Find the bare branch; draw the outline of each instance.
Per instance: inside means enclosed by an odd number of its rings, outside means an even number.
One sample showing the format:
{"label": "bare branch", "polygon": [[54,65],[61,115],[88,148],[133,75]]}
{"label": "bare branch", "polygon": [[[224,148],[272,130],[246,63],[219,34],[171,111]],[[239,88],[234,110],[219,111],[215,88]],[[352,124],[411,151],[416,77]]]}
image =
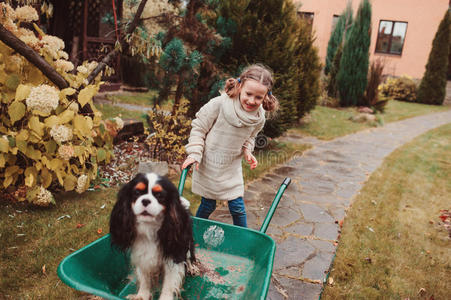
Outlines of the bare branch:
{"label": "bare branch", "polygon": [[69,87],[69,83],[42,57],[35,51],[21,40],[0,24],[0,40],[10,47],[16,51],[34,65],[53,83],[60,89],[63,89]]}
{"label": "bare branch", "polygon": [[[87,79],[89,85],[99,73],[104,70],[106,66],[110,63],[111,63],[112,59],[118,54],[119,50],[115,48],[107,54],[97,66],[89,75]],[[138,8],[133,20],[127,28],[125,36],[130,34],[134,31],[138,24],[138,22],[141,16],[147,1],[148,0],[142,0]],[[122,49],[126,49],[127,47],[126,43],[123,37],[122,36],[120,43],[121,43],[121,47]]]}

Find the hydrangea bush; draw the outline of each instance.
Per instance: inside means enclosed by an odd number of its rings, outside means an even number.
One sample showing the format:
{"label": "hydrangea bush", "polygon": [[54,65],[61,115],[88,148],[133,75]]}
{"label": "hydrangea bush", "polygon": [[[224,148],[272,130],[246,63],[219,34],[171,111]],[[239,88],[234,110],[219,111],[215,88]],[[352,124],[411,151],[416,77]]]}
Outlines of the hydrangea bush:
{"label": "hydrangea bush", "polygon": [[404,75],[398,78],[392,77],[388,77],[385,83],[379,86],[379,90],[382,96],[385,97],[397,100],[409,102],[415,102],[417,97],[417,84],[410,76]]}
{"label": "hydrangea bush", "polygon": [[[59,38],[45,34],[35,25],[38,36],[33,31],[20,27],[20,23],[36,21],[39,17],[33,7],[26,6],[15,9],[4,3],[0,3],[0,23],[12,33],[37,52],[66,79],[71,86],[60,91],[33,65],[6,45],[0,41],[0,194],[14,195],[17,200],[22,201],[26,200],[37,205],[44,206],[54,202],[53,192],[62,190],[82,193],[89,187],[90,183],[97,175],[98,164],[108,162],[112,154],[112,143],[114,135],[124,125],[121,119],[102,120],[102,114],[93,106],[92,98],[97,92],[100,85],[100,74],[93,83],[88,85],[86,79],[91,71],[96,67],[96,62],[85,62],[75,70],[64,49],[64,42]],[[81,112],[87,104],[91,107],[88,114]]]}

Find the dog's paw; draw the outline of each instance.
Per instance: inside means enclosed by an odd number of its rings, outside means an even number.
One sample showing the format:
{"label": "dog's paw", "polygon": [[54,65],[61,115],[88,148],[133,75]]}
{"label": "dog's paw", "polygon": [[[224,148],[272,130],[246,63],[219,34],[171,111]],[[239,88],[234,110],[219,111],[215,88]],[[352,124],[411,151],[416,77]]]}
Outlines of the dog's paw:
{"label": "dog's paw", "polygon": [[201,272],[199,266],[198,267],[197,263],[191,263],[189,260],[187,263],[187,269],[186,267],[187,273],[191,276],[200,276],[201,274]]}

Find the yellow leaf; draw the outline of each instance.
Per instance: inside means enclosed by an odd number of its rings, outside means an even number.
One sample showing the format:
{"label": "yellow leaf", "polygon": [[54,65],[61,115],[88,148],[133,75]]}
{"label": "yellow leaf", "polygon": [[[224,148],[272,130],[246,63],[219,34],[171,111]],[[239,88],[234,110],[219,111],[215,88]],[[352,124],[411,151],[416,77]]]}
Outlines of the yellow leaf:
{"label": "yellow leaf", "polygon": [[25,129],[22,129],[16,137],[16,142],[19,141],[27,141],[29,138],[29,131]]}
{"label": "yellow leaf", "polygon": [[4,189],[5,188],[6,188],[11,184],[13,183],[14,179],[14,177],[10,175],[11,176],[5,176],[5,178],[3,182]]}
{"label": "yellow leaf", "polygon": [[8,107],[8,113],[12,124],[13,124],[17,121],[23,118],[25,114],[26,110],[26,106],[21,102],[16,100]]}
{"label": "yellow leaf", "polygon": [[19,84],[19,85],[16,90],[15,99],[17,101],[21,101],[27,98],[30,93],[31,89],[31,87],[27,85],[25,85]]}
{"label": "yellow leaf", "polygon": [[62,98],[66,98],[67,96],[75,94],[76,90],[74,88],[68,87],[70,88],[66,88],[60,91],[60,99],[62,95]]}
{"label": "yellow leaf", "polygon": [[98,162],[104,161],[106,158],[106,153],[104,149],[103,148],[99,148],[97,151],[97,158]]}
{"label": "yellow leaf", "polygon": [[53,127],[53,126],[61,124],[59,118],[57,116],[53,115],[49,117],[44,120],[44,124],[49,128]]}
{"label": "yellow leaf", "polygon": [[18,149],[18,150],[25,154],[27,152],[27,148],[28,144],[25,140],[18,140],[16,141],[16,145]]}
{"label": "yellow leaf", "polygon": [[59,117],[59,124],[64,124],[69,122],[73,120],[75,113],[74,111],[70,110],[65,110],[65,111],[61,113],[58,117]]}
{"label": "yellow leaf", "polygon": [[42,153],[38,150],[34,149],[34,147],[30,145],[27,147],[26,154],[27,156],[34,160],[40,160],[42,155]]}
{"label": "yellow leaf", "polygon": [[25,185],[29,187],[31,187],[35,185],[37,176],[37,171],[35,167],[28,167],[25,171]]}
{"label": "yellow leaf", "polygon": [[44,143],[44,147],[45,147],[48,154],[52,154],[55,153],[55,152],[57,148],[57,144],[54,140],[50,140],[50,141]]}
{"label": "yellow leaf", "polygon": [[64,177],[64,187],[65,191],[69,191],[74,190],[77,184],[77,178],[75,176],[71,175],[68,175]]}
{"label": "yellow leaf", "polygon": [[7,168],[6,167],[5,173],[5,177],[11,176],[12,175],[17,172],[19,173],[23,173],[21,172],[20,171],[20,167],[16,165],[12,166],[11,166]]}
{"label": "yellow leaf", "polygon": [[45,188],[47,188],[52,183],[53,177],[52,175],[47,168],[43,168],[41,171],[40,175],[41,179],[41,185]]}
{"label": "yellow leaf", "polygon": [[63,164],[63,161],[60,159],[55,158],[53,159],[49,162],[48,166],[51,170],[55,171],[61,168]]}
{"label": "yellow leaf", "polygon": [[88,138],[86,137],[91,137],[92,133],[92,128],[93,124],[92,123],[92,119],[86,116],[76,115],[73,122],[74,126],[74,129],[80,134],[79,137],[83,139]]}
{"label": "yellow leaf", "polygon": [[97,92],[96,88],[95,87],[90,85],[81,90],[78,96],[78,101],[81,106],[82,107],[88,103]]}
{"label": "yellow leaf", "polygon": [[36,116],[32,116],[29,121],[28,126],[31,129],[35,132],[36,132],[39,137],[42,137],[44,134],[44,127],[45,125],[38,120],[40,119]]}
{"label": "yellow leaf", "polygon": [[4,168],[6,161],[4,155],[0,153],[0,168]]}
{"label": "yellow leaf", "polygon": [[59,183],[60,183],[61,186],[64,186],[64,182],[63,178],[64,172],[60,170],[56,170],[55,172]]}
{"label": "yellow leaf", "polygon": [[0,137],[0,150],[1,152],[5,152],[5,153],[9,151],[10,148],[8,139],[4,137]]}

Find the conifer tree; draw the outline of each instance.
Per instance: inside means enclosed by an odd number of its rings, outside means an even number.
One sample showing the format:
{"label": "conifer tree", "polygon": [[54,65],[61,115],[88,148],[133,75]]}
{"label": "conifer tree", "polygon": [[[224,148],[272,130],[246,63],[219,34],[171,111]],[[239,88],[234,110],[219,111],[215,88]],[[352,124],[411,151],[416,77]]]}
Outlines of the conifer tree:
{"label": "conifer tree", "polygon": [[348,33],[344,44],[342,57],[340,63],[340,67],[337,76],[337,83],[340,99],[340,106],[350,106],[361,105],[363,100],[362,97],[366,88],[367,82],[367,77],[369,66],[369,51],[371,31],[371,5],[368,0],[363,0],[360,4],[356,17]]}
{"label": "conifer tree", "polygon": [[[280,101],[280,109],[277,117],[266,122],[264,133],[271,137],[279,136],[305,112],[297,109],[311,109],[313,105],[302,106],[298,103],[305,100],[300,96],[313,98],[317,97],[314,91],[310,96],[300,81],[305,72],[309,71],[306,60],[311,59],[313,66],[319,65],[318,58],[311,51],[311,38],[302,40],[306,43],[303,49],[301,42],[301,30],[308,30],[305,26],[301,27],[292,1],[286,0],[229,0],[221,2],[220,16],[235,23],[236,31],[229,37],[233,40],[231,47],[225,51],[220,62],[224,69],[229,71],[233,75],[237,76],[245,65],[256,63],[262,63],[268,66],[273,70],[275,79],[274,93]],[[315,66],[312,71],[313,82],[318,79]],[[300,53],[304,54],[309,53],[306,58],[298,57]]]}
{"label": "conifer tree", "polygon": [[295,68],[298,75],[297,80],[298,84],[297,103],[297,114],[298,118],[302,118],[303,116],[314,108],[321,93],[320,86],[320,75],[322,67],[318,54],[317,48],[313,46],[314,38],[306,27],[308,26],[306,22],[300,19],[299,24],[297,47],[297,51],[295,53],[296,61],[294,62]]}
{"label": "conifer tree", "polygon": [[351,4],[349,1],[346,8],[339,17],[335,28],[332,33],[330,38],[328,44],[326,59],[325,70],[324,69],[326,76],[331,70],[332,66],[335,55],[339,47],[342,43],[348,28],[352,25],[352,9]]}
{"label": "conifer tree", "polygon": [[327,92],[329,97],[337,98],[338,96],[338,91],[336,79],[338,71],[339,71],[340,63],[343,51],[343,47],[344,46],[340,45],[337,50],[334,57],[331,68],[329,76],[329,79],[327,87]]}
{"label": "conifer tree", "polygon": [[447,74],[449,61],[450,33],[450,13],[447,11],[440,24],[432,44],[432,48],[428,58],[428,62],[426,66],[426,70],[419,87],[418,91],[417,102],[428,104],[432,104],[439,105],[443,104],[446,94]]}

